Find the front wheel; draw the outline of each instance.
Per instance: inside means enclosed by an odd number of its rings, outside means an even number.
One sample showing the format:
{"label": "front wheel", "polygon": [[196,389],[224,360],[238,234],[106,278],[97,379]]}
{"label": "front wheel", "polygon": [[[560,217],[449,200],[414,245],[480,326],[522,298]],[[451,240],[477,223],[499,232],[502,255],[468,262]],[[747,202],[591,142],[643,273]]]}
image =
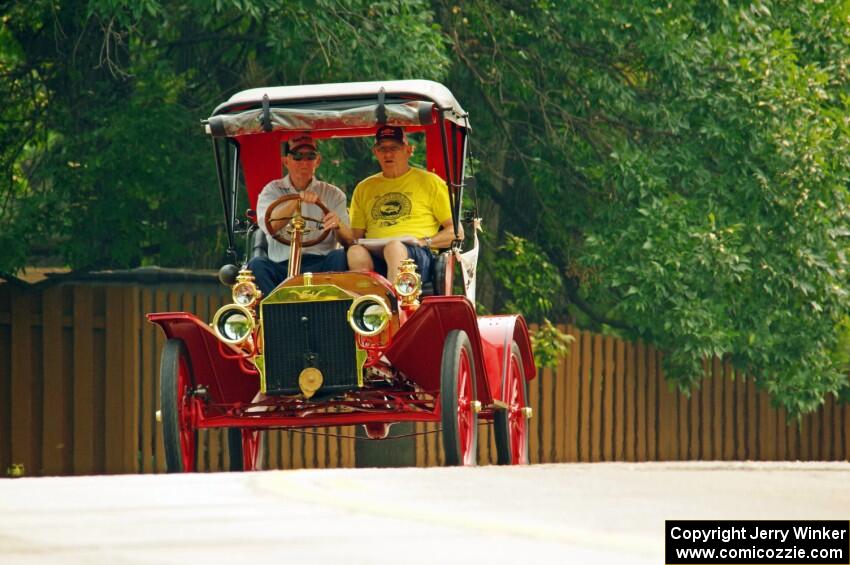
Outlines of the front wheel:
{"label": "front wheel", "polygon": [[447,335],[442,354],[440,399],[443,445],[446,465],[452,466],[457,465],[471,466],[476,464],[477,448],[477,422],[475,369],[472,348],[467,334],[461,330],[453,330]]}
{"label": "front wheel", "polygon": [[524,409],[527,405],[527,384],[519,348],[516,342],[512,342],[508,364],[505,400],[507,408],[503,410],[497,410],[494,416],[494,431],[497,454],[497,462],[501,465],[509,464],[513,465],[529,463],[529,431],[528,420]]}
{"label": "front wheel", "polygon": [[197,430],[193,428],[192,416],[191,389],[193,382],[191,363],[184,343],[178,339],[167,339],[162,352],[160,370],[160,399],[167,472],[194,472],[196,467]]}

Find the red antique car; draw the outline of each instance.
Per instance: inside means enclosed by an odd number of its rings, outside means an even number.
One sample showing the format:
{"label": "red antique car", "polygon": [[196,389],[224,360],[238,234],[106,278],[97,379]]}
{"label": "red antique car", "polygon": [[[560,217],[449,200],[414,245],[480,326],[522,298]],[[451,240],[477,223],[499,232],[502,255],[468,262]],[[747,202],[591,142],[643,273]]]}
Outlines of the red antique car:
{"label": "red antique car", "polygon": [[[194,471],[198,428],[228,428],[232,468],[256,469],[261,431],[272,428],[303,428],[363,424],[370,439],[386,438],[390,424],[401,422],[440,422],[447,465],[475,465],[479,423],[493,422],[499,464],[528,463],[528,419],[533,415],[527,399],[527,384],[536,374],[526,323],[520,315],[476,316],[473,291],[455,295],[453,277],[459,260],[470,271],[460,240],[436,258],[434,272],[418,274],[410,264],[392,282],[374,272],[299,273],[301,249],[314,243],[324,232],[297,212],[279,238],[291,244],[290,276],[267,296],[261,296],[248,269],[224,266],[219,276],[232,287],[233,303],[220,308],[210,325],[186,312],[152,313],[147,318],[161,328],[167,338],[161,360],[161,411],[168,471]],[[213,143],[230,251],[244,266],[254,253],[262,253],[264,237],[249,209],[248,221],[238,219],[235,211],[241,191],[252,210],[264,185],[280,176],[280,144],[306,130],[316,139],[373,136],[380,125],[403,126],[408,133],[424,133],[427,168],[447,181],[456,234],[461,220],[469,121],[468,116],[445,86],[431,81],[413,80],[262,88],[240,92],[221,104],[203,124]],[[246,252],[239,258],[234,241],[239,233],[246,237]]]}

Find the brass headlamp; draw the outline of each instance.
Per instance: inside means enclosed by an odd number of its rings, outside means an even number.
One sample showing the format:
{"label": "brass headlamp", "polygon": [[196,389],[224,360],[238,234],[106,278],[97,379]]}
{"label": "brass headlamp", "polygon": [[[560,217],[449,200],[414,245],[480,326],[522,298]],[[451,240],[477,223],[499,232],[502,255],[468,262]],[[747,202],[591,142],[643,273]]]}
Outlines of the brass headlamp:
{"label": "brass headlamp", "polygon": [[241,269],[237,277],[236,282],[232,288],[232,297],[234,303],[247,308],[254,306],[262,296],[261,292],[254,282],[255,278],[250,270],[246,269]]}
{"label": "brass headlamp", "polygon": [[390,309],[383,299],[375,295],[363,295],[353,301],[348,311],[347,316],[349,323],[354,331],[361,336],[368,337],[376,335],[380,333],[387,327],[392,315]]}
{"label": "brass headlamp", "polygon": [[232,345],[240,345],[248,340],[251,336],[255,326],[254,314],[247,308],[238,304],[230,304],[224,306],[218,310],[213,319],[212,326],[217,336],[223,341]]}
{"label": "brass headlamp", "polygon": [[243,268],[236,277],[236,282],[232,288],[232,295],[233,303],[225,305],[216,312],[211,325],[217,336],[223,341],[232,345],[241,345],[249,341],[256,325],[254,308],[263,295],[254,282],[254,277],[251,271]]}
{"label": "brass headlamp", "polygon": [[401,298],[403,306],[419,306],[418,298],[421,293],[421,277],[416,272],[416,266],[413,260],[408,258],[402,261],[397,275],[393,284],[396,291]]}

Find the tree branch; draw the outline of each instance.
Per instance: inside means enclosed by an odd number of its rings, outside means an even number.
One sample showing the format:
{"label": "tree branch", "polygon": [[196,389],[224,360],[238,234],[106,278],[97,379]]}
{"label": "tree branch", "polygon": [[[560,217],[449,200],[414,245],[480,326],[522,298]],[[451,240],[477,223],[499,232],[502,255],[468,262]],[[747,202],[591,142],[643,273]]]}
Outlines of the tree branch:
{"label": "tree branch", "polygon": [[632,332],[636,332],[636,329],[620,321],[609,318],[596,312],[592,306],[579,296],[578,290],[579,284],[575,278],[571,277],[566,277],[566,283],[565,287],[570,301],[589,317],[597,323],[604,324],[619,329]]}

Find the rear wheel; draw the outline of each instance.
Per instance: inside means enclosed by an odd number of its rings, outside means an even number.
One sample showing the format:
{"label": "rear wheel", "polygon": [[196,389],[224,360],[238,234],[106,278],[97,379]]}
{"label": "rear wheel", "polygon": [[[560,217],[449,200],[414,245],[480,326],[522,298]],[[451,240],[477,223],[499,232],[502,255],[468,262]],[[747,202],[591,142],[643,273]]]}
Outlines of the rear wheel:
{"label": "rear wheel", "polygon": [[477,448],[477,412],[475,408],[476,391],[474,361],[471,345],[467,334],[461,330],[453,330],[447,335],[442,354],[440,399],[443,445],[446,465],[461,465],[468,466],[476,464]]}
{"label": "rear wheel", "polygon": [[518,345],[512,341],[507,374],[505,401],[508,409],[497,410],[494,416],[494,432],[497,451],[497,461],[499,465],[512,464],[529,464],[528,420],[523,409],[527,404],[527,382]]}
{"label": "rear wheel", "polygon": [[191,388],[193,384],[191,365],[184,343],[178,339],[168,339],[163,347],[160,369],[160,399],[167,472],[190,472],[195,471],[197,436],[197,430],[193,428],[192,419]]}
{"label": "rear wheel", "polygon": [[258,469],[261,458],[262,447],[263,443],[262,438],[264,437],[260,430],[236,428],[228,428],[228,433],[229,469],[232,471],[252,471]]}

